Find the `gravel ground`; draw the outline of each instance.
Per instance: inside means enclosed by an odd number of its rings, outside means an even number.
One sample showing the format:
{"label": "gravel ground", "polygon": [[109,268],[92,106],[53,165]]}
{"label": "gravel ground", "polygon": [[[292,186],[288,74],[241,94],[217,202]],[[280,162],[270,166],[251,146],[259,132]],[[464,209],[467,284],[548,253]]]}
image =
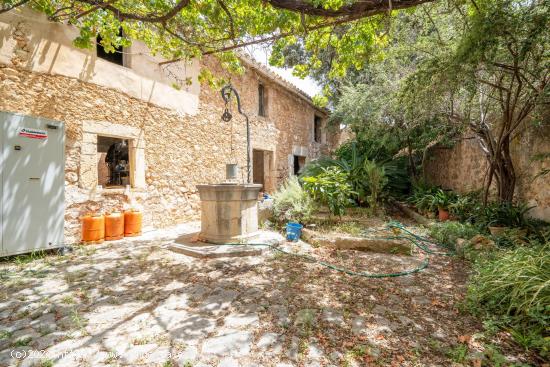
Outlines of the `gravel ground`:
{"label": "gravel ground", "polygon": [[[522,354],[505,333],[486,335],[479,321],[464,313],[462,305],[468,273],[467,264],[453,257],[431,256],[429,268],[419,273],[399,278],[372,279],[341,274],[294,256],[271,252],[256,257],[200,260],[170,251],[169,245],[177,235],[196,230],[196,223],[164,231],[151,233],[141,238],[75,248],[74,252],[64,256],[51,255],[28,262],[10,260],[0,263],[0,366],[217,366],[404,366],[497,365],[498,360],[504,365],[530,362],[530,356]],[[400,271],[418,266],[425,257],[417,252],[411,256],[320,249],[301,243],[282,245],[286,250],[305,253],[338,265],[371,272]]]}

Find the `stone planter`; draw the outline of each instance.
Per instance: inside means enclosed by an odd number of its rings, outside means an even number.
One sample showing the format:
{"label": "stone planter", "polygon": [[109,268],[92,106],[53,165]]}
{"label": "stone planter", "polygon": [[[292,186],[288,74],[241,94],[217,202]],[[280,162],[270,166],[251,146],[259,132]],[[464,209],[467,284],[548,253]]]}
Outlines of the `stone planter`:
{"label": "stone planter", "polygon": [[322,246],[339,249],[349,249],[375,252],[382,253],[389,253],[393,254],[397,253],[402,254],[411,254],[411,244],[407,241],[396,239],[388,239],[361,237],[356,237],[343,234],[322,234],[307,228],[302,229],[302,236],[305,241],[316,246]]}

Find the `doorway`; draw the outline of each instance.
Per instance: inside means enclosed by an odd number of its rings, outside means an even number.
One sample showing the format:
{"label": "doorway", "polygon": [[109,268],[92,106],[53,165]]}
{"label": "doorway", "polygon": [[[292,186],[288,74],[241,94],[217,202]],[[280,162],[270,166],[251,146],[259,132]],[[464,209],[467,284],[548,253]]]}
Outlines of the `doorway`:
{"label": "doorway", "polygon": [[293,171],[294,175],[299,175],[304,167],[306,162],[306,157],[302,156],[294,155],[293,158]]}
{"label": "doorway", "polygon": [[254,148],[253,153],[253,184],[262,184],[262,191],[265,186],[265,172],[264,155],[264,151],[260,150],[255,150]]}
{"label": "doorway", "polygon": [[253,171],[253,183],[262,185],[262,191],[270,193],[274,191],[273,168],[273,152],[267,150],[253,149],[252,165]]}

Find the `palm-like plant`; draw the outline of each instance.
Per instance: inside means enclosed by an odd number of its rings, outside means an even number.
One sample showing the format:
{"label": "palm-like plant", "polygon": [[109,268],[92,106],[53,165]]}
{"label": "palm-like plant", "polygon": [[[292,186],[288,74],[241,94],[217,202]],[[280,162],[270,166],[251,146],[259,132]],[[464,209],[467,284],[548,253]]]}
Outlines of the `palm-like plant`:
{"label": "palm-like plant", "polygon": [[[331,167],[337,167],[347,174],[354,193],[353,199],[360,205],[369,202],[369,197],[374,189],[377,202],[382,197],[385,191],[391,196],[396,196],[404,194],[410,186],[410,180],[407,172],[406,163],[406,159],[390,160],[380,162],[370,159],[368,150],[362,153],[356,144],[351,144],[347,150],[337,158],[323,157],[309,163],[301,173],[301,177],[314,177],[323,173],[324,169]],[[377,172],[381,172],[385,179],[372,181],[375,165]],[[381,188],[376,187],[382,182],[384,182]]]}

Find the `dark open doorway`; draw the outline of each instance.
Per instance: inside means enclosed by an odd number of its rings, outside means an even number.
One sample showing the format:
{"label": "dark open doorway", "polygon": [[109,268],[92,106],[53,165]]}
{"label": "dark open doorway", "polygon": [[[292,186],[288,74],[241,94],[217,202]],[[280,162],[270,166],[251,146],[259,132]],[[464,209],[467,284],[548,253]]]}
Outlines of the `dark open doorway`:
{"label": "dark open doorway", "polygon": [[263,185],[265,188],[265,172],[264,155],[264,151],[260,150],[253,150],[253,183]]}
{"label": "dark open doorway", "polygon": [[299,175],[305,165],[305,161],[306,157],[302,156],[294,155],[294,159],[293,170],[294,175]]}

